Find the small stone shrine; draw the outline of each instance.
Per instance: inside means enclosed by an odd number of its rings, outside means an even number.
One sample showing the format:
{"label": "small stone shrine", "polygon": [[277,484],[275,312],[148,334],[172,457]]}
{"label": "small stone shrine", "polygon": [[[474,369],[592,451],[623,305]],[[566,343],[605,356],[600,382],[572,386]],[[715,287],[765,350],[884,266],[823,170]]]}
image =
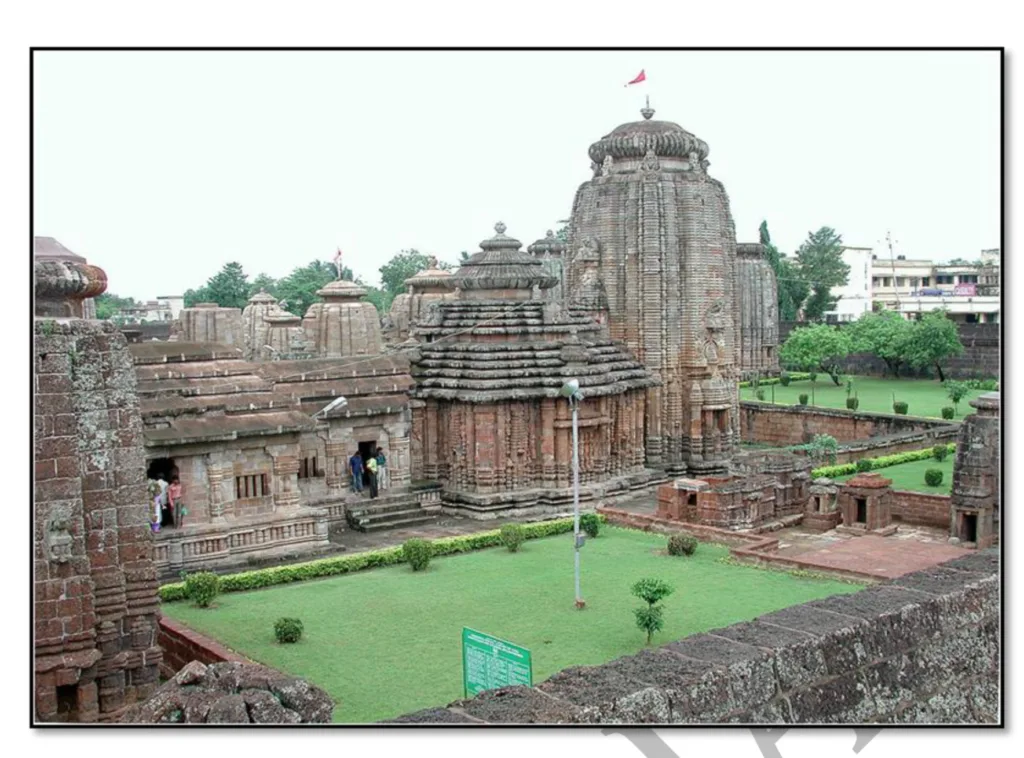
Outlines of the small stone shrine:
{"label": "small stone shrine", "polygon": [[760,243],[737,243],[737,285],[740,322],[740,370],[742,378],[773,376],[780,372],[779,357],[779,332],[777,298],[777,285],[774,271],[765,257],[765,247]]}
{"label": "small stone shrine", "polygon": [[359,355],[376,355],[381,352],[382,344],[379,313],[373,304],[362,300],[367,291],[355,283],[339,279],[331,282],[315,293],[324,301],[311,304],[302,322],[314,356],[324,358],[336,358]]}
{"label": "small stone shrine", "polygon": [[870,533],[881,536],[893,535],[897,530],[897,526],[892,523],[892,506],[893,502],[892,481],[876,473],[863,472],[857,474],[841,486],[838,497],[838,503],[842,516],[842,524],[836,527],[836,531],[856,536]]}
{"label": "small stone shrine", "polygon": [[961,425],[954,464],[951,504],[950,538],[959,542],[962,546],[983,549],[998,543],[1000,502],[1000,394],[995,392],[985,394],[969,403],[977,412],[967,416]]}
{"label": "small stone shrine", "polygon": [[812,482],[809,492],[809,497],[802,525],[809,530],[819,532],[825,532],[837,527],[841,521],[842,513],[838,507],[839,485],[827,477],[820,477]]}
{"label": "small stone shrine", "polygon": [[452,297],[451,272],[440,269],[436,257],[431,256],[426,269],[405,280],[407,292],[396,295],[392,303],[387,319],[386,338],[390,343],[404,342],[409,336],[410,327],[421,317],[430,303],[436,302]]}

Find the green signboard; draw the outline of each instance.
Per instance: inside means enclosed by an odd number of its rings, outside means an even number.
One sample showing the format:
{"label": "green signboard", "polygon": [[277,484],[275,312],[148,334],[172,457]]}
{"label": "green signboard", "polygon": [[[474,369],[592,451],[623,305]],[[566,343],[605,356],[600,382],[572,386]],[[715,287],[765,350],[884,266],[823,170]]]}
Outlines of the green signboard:
{"label": "green signboard", "polygon": [[532,663],[530,651],[514,644],[464,627],[462,637],[464,685],[465,697],[471,697],[483,691],[514,685],[532,686]]}

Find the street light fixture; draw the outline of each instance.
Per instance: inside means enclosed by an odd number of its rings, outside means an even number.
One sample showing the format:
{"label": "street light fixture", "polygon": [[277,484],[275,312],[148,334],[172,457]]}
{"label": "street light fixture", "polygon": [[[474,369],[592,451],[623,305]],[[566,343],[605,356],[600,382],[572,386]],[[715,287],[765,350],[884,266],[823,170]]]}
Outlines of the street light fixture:
{"label": "street light fixture", "polygon": [[337,408],[347,406],[347,400],[344,396],[339,396],[322,409],[314,414],[314,418],[322,414],[326,416],[327,413]]}
{"label": "street light fixture", "polygon": [[570,378],[561,388],[559,394],[568,400],[572,414],[572,454],[573,476],[574,530],[575,605],[577,609],[585,608],[585,601],[581,598],[580,583],[580,548],[583,542],[580,532],[579,494],[579,455],[578,432],[578,407],[584,396],[580,389],[579,380]]}

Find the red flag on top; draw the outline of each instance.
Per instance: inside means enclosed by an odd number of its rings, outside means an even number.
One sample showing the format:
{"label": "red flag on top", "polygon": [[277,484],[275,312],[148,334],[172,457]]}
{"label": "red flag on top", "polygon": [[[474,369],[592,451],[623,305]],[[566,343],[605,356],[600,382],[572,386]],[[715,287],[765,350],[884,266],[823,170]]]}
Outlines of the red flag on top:
{"label": "red flag on top", "polygon": [[646,79],[645,70],[641,70],[641,72],[632,80],[623,86],[627,86],[645,81]]}

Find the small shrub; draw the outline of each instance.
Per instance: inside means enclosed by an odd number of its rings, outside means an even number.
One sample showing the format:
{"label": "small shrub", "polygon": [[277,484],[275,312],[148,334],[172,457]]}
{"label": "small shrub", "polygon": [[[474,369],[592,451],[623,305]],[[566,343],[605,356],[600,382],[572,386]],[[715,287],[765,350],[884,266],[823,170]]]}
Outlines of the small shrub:
{"label": "small shrub", "polygon": [[846,397],[846,405],[847,409],[853,410],[857,410],[859,406],[859,398],[855,397]]}
{"label": "small shrub", "polygon": [[947,395],[953,404],[954,408],[958,410],[959,403],[968,393],[970,389],[968,382],[949,380],[943,382],[947,392]]}
{"label": "small shrub", "polygon": [[860,459],[856,461],[856,472],[866,472],[871,471],[873,467],[873,463],[871,459],[865,459]]}
{"label": "small shrub", "polygon": [[588,513],[580,515],[580,528],[591,538],[596,538],[600,532],[601,521],[597,514]]}
{"label": "small shrub", "polygon": [[683,555],[690,556],[697,550],[698,542],[693,536],[686,534],[677,534],[670,536],[667,549],[669,554],[673,556],[678,556]]}
{"label": "small shrub", "polygon": [[945,460],[949,453],[947,445],[943,444],[935,445],[932,451],[932,457],[936,460],[941,462]]}
{"label": "small shrub", "polygon": [[502,526],[500,532],[501,543],[512,553],[518,552],[522,544],[525,540],[525,532],[521,524],[510,523]]}
{"label": "small shrub", "polygon": [[764,401],[766,396],[766,392],[763,388],[759,388],[755,390],[755,396],[758,401]]}
{"label": "small shrub", "polygon": [[955,415],[955,409],[950,406],[946,406],[941,409],[941,415],[943,419],[948,420],[952,420]]}
{"label": "small shrub", "polygon": [[274,630],[275,636],[278,642],[283,644],[288,643],[295,643],[301,638],[303,631],[303,625],[300,619],[283,617],[277,620],[274,625]]}
{"label": "small shrub", "polygon": [[791,378],[790,374],[788,372],[782,371],[779,377],[779,383],[783,386],[787,386],[790,384]]}
{"label": "small shrub", "polygon": [[208,608],[220,590],[220,578],[211,572],[199,572],[186,576],[185,581],[185,596],[199,607]]}
{"label": "small shrub", "polygon": [[426,569],[430,562],[432,555],[432,551],[430,543],[421,539],[409,539],[402,546],[402,553],[404,558],[410,565],[414,571],[420,571]]}
{"label": "small shrub", "polygon": [[647,634],[647,644],[650,644],[653,634],[663,628],[663,608],[657,604],[675,590],[663,580],[648,578],[638,580],[631,588],[632,594],[648,604],[646,608],[635,609],[634,614],[637,626]]}
{"label": "small shrub", "polygon": [[801,405],[807,406],[809,399],[809,395],[805,393],[801,393],[798,398],[800,406]]}
{"label": "small shrub", "polygon": [[818,462],[823,462],[830,465],[835,463],[838,451],[838,441],[832,435],[822,434],[816,434],[808,444],[802,446],[812,460]]}
{"label": "small shrub", "polygon": [[818,375],[816,371],[813,371],[809,372],[809,379],[812,383],[816,382],[817,377]]}
{"label": "small shrub", "polygon": [[925,483],[929,486],[935,487],[941,485],[943,478],[943,471],[939,469],[928,469],[925,473]]}
{"label": "small shrub", "polygon": [[893,409],[894,413],[901,415],[907,415],[909,406],[907,402],[903,401],[897,401],[893,403]]}

